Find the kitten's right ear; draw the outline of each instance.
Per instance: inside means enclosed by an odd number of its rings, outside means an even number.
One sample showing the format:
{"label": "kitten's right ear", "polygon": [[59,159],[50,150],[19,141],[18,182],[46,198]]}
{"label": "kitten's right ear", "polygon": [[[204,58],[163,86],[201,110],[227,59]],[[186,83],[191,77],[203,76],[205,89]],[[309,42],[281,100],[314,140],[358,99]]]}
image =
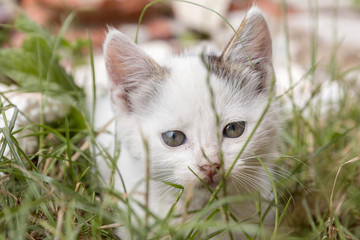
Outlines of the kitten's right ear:
{"label": "kitten's right ear", "polygon": [[238,64],[249,64],[253,65],[258,64],[272,64],[272,43],[270,33],[265,19],[261,11],[258,7],[254,6],[248,11],[246,16],[243,20],[237,32],[233,37],[223,52],[221,56],[222,61],[226,62],[230,62]]}
{"label": "kitten's right ear", "polygon": [[104,45],[105,64],[110,82],[110,90],[113,103],[122,105],[126,110],[131,111],[133,107],[141,101],[144,97],[150,93],[153,88],[152,84],[162,78],[165,71],[156,62],[137,46],[126,36],[119,31],[114,29],[110,29],[106,37]]}

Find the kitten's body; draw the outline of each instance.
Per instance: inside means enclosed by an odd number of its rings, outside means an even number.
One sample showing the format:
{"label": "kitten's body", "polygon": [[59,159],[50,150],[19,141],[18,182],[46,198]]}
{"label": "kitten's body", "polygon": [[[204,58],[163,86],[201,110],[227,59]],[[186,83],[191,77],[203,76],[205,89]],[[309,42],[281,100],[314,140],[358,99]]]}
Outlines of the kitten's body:
{"label": "kitten's body", "polygon": [[[114,29],[109,31],[104,47],[106,62],[111,88],[111,100],[116,118],[117,132],[121,145],[121,153],[117,164],[128,192],[130,196],[144,203],[144,194],[146,190],[146,167],[148,162],[150,179],[149,204],[150,210],[162,217],[167,214],[179,193],[179,189],[166,185],[164,181],[183,186],[185,191],[181,200],[176,206],[176,212],[182,213],[186,210],[196,210],[204,207],[212,195],[209,190],[214,191],[229,168],[236,161],[232,170],[225,180],[226,196],[241,196],[257,191],[267,200],[271,194],[271,187],[266,173],[256,156],[262,159],[264,163],[270,165],[277,151],[277,132],[278,126],[276,105],[272,104],[252,137],[248,140],[263,112],[268,102],[273,74],[271,58],[271,40],[267,26],[260,11],[252,7],[238,31],[221,55],[208,52],[181,55],[169,58],[166,62],[155,62],[122,34]],[[240,222],[256,213],[255,203],[248,201],[229,203],[230,210]],[[164,138],[164,133],[173,133],[185,135],[185,140],[176,146],[170,146]],[[224,129],[233,123],[244,124],[245,128],[238,137],[229,137]],[[111,171],[102,161],[98,161],[100,171],[107,181]],[[124,192],[120,177],[116,173],[114,185],[116,190]],[[248,144],[238,160],[237,157],[247,140]],[[199,177],[209,186],[208,190],[198,178]],[[220,190],[217,196],[221,198],[224,191]],[[179,135],[171,135],[173,141]],[[105,139],[110,145],[114,141]],[[231,128],[229,133],[233,134],[235,130]]]}

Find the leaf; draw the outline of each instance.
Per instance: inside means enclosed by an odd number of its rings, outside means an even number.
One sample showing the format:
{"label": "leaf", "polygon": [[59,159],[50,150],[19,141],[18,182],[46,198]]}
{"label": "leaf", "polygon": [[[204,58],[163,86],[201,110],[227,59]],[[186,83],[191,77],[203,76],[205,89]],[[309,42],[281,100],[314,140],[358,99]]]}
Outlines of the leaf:
{"label": "leaf", "polygon": [[38,35],[44,38],[50,38],[50,34],[39,25],[33,21],[28,18],[25,14],[21,13],[20,13],[15,22],[15,25],[14,25],[16,29],[24,33],[34,35]]}
{"label": "leaf", "polygon": [[184,187],[183,186],[176,184],[164,181],[162,182],[168,185],[178,189],[182,189],[183,191]]}
{"label": "leaf", "polygon": [[75,84],[73,79],[56,60],[51,63],[50,60],[52,56],[51,50],[47,41],[41,37],[33,36],[27,38],[22,49],[4,49],[0,50],[0,73],[6,76],[16,82],[20,89],[29,92],[40,92],[45,93],[49,96],[53,97],[72,105],[85,95],[83,91]]}

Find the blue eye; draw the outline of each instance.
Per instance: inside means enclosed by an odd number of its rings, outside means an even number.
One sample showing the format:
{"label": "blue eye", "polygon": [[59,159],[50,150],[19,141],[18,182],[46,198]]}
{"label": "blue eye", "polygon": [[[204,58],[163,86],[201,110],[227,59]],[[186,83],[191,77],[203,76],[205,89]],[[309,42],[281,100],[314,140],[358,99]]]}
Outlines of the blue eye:
{"label": "blue eye", "polygon": [[162,138],[165,144],[166,144],[171,147],[177,147],[181,145],[185,142],[186,138],[185,134],[180,131],[175,130],[173,131],[169,131],[162,133]]}
{"label": "blue eye", "polygon": [[235,138],[239,137],[244,133],[245,127],[245,123],[244,121],[240,121],[238,122],[228,123],[230,124],[226,125],[223,131],[223,135],[226,137],[231,138]]}

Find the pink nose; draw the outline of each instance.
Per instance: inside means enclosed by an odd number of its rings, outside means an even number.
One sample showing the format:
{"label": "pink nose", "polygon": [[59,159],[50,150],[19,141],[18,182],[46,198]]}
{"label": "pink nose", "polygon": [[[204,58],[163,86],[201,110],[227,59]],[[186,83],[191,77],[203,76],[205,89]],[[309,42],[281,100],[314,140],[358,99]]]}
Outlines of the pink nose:
{"label": "pink nose", "polygon": [[213,176],[217,174],[218,170],[220,169],[220,165],[217,163],[210,164],[210,163],[208,164],[204,164],[206,165],[199,166],[200,170],[204,173],[205,173],[211,180]]}

